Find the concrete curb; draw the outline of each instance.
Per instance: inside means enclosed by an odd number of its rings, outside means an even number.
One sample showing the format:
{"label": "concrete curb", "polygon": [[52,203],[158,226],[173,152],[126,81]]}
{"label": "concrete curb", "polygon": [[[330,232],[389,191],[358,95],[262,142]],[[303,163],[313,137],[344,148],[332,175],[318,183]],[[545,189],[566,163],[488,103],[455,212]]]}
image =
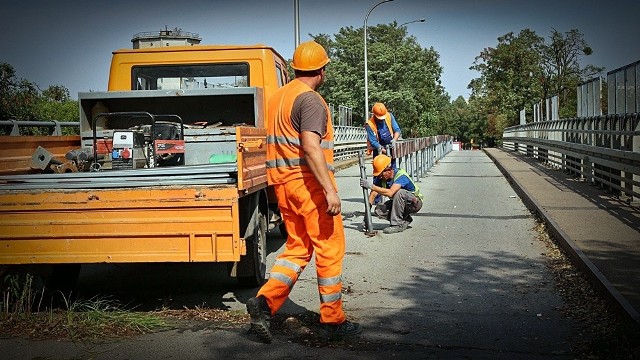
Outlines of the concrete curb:
{"label": "concrete curb", "polygon": [[611,283],[605,276],[588,258],[569,236],[563,231],[559,225],[528,191],[524,188],[520,182],[512,176],[499,160],[489,151],[482,149],[495,164],[509,182],[528,208],[542,218],[548,226],[549,230],[560,246],[569,254],[576,265],[584,271],[592,285],[605,296],[616,309],[618,311],[637,324],[640,324],[640,315],[636,309],[615,289]]}

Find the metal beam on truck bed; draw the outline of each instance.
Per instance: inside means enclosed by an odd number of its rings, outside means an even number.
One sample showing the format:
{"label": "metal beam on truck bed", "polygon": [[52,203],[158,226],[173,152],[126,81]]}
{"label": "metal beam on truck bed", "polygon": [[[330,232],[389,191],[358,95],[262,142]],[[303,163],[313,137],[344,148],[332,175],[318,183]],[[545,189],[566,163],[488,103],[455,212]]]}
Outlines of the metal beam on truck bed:
{"label": "metal beam on truck bed", "polygon": [[0,176],[0,190],[52,189],[81,189],[85,188],[92,189],[102,188],[155,186],[233,184],[237,182],[237,163],[226,164],[140,169],[112,172],[107,171],[101,172],[85,172],[58,174],[37,174]]}

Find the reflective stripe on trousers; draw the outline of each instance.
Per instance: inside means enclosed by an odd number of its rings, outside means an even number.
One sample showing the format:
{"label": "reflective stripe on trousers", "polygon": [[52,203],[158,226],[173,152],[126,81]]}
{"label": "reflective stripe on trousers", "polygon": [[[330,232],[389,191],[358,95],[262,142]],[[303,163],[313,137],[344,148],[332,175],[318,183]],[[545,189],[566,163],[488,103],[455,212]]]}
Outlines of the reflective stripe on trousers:
{"label": "reflective stripe on trousers", "polygon": [[269,280],[258,290],[258,295],[264,296],[273,314],[279,310],[286,300],[301,273],[310,261],[315,251],[315,259],[320,299],[320,323],[340,324],[346,319],[342,306],[342,266],[345,249],[344,227],[341,216],[331,216],[326,213],[327,205],[323,189],[316,181],[307,178],[291,181],[285,184],[273,185],[283,220],[287,229],[288,236],[284,252],[278,256],[270,274]]}

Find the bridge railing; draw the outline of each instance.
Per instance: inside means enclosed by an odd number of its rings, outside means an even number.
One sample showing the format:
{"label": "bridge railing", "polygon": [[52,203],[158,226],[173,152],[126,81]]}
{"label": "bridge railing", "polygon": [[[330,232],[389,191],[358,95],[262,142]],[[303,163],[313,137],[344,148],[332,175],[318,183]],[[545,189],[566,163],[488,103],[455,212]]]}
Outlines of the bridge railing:
{"label": "bridge railing", "polygon": [[0,120],[0,128],[4,130],[4,133],[13,136],[20,136],[21,132],[20,129],[31,128],[42,128],[48,130],[48,135],[57,136],[63,135],[62,128],[65,127],[74,128],[79,131],[79,122],[73,122],[52,120],[48,121],[7,120],[6,120]]}
{"label": "bridge railing", "polygon": [[342,126],[334,126],[334,161],[341,161],[356,157],[357,157],[359,151],[366,151],[366,131],[364,127]]}
{"label": "bridge railing", "polygon": [[[453,137],[446,135],[438,135],[429,137],[402,139],[395,144],[395,148],[392,153],[392,157],[397,159],[398,165],[406,170],[416,181],[425,176],[428,170],[453,149]],[[363,127],[341,126],[336,126],[334,129],[334,161],[341,161],[357,157],[360,151],[366,152],[366,131]]]}
{"label": "bridge railing", "polygon": [[503,148],[527,155],[582,178],[586,181],[625,195],[629,200],[640,197],[640,120],[638,112],[631,114],[607,115],[536,122],[510,127],[503,131]]}

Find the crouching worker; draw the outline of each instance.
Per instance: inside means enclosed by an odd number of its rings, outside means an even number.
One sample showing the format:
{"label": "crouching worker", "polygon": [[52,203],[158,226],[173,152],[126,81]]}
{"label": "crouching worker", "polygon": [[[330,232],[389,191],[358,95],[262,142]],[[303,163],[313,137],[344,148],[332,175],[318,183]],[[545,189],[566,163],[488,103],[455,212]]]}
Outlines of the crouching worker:
{"label": "crouching worker", "polygon": [[384,229],[383,233],[396,233],[404,231],[413,220],[411,214],[417,213],[421,208],[423,204],[423,197],[418,187],[413,181],[405,170],[394,168],[391,163],[391,158],[383,154],[375,157],[373,161],[373,181],[366,179],[360,179],[361,187],[371,190],[368,201],[373,206],[375,197],[379,194],[390,198],[385,203],[381,204],[375,209],[375,213],[379,216],[386,217],[390,222],[391,226]]}

